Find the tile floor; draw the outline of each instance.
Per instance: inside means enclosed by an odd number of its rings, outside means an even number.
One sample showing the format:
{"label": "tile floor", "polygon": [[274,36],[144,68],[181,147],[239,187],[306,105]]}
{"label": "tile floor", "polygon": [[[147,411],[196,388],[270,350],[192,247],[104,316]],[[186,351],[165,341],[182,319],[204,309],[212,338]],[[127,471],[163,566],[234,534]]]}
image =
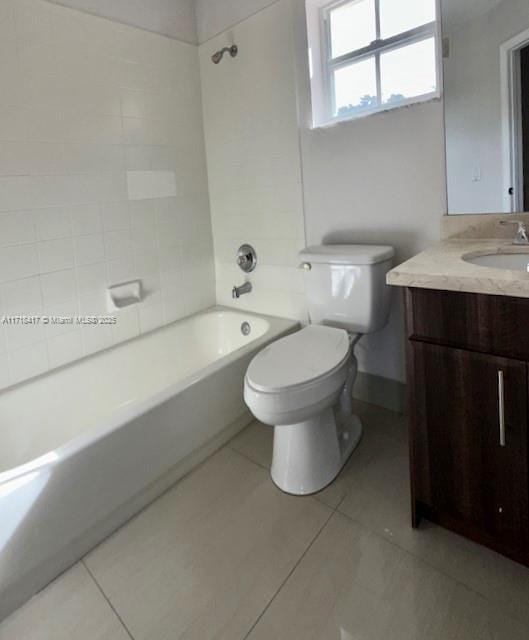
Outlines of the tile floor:
{"label": "tile floor", "polygon": [[296,498],[280,493],[268,477],[273,432],[256,422],[0,625],[0,640],[281,640],[527,640],[529,636],[529,570],[453,534],[427,523],[417,532],[409,527],[406,423],[402,416],[366,404],[356,403],[365,426],[365,437],[338,480],[316,497]]}

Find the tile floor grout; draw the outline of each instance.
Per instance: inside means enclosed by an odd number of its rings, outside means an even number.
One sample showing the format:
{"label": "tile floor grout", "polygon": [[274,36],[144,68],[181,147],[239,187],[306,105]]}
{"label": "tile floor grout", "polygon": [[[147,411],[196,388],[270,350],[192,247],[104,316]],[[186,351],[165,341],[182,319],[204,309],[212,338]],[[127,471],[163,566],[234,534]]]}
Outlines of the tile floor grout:
{"label": "tile floor grout", "polygon": [[[388,544],[394,549],[403,554],[402,561],[407,557],[406,565],[412,560],[416,562],[418,567],[427,568],[470,594],[479,599],[481,608],[487,609],[494,603],[492,593],[483,593],[479,584],[471,586],[465,582],[467,574],[456,577],[433,563],[420,553],[420,547],[417,553],[402,545],[398,538],[387,537],[381,529],[375,530],[370,522],[365,523],[361,521],[359,512],[355,517],[345,512],[344,508],[351,491],[351,485],[343,486],[344,495],[336,501],[335,505],[325,503],[316,496],[310,496],[329,513],[322,513],[324,521],[308,542],[298,550],[299,556],[292,557],[292,567],[271,596],[263,598],[254,615],[254,621],[248,621],[248,631],[240,627],[238,637],[243,640],[248,640],[255,631],[261,629],[264,620],[265,629],[270,613],[274,614],[275,608],[270,612],[271,607],[277,602],[281,603],[288,593],[287,585],[299,575],[298,570],[311,560],[306,557],[317,543],[324,544],[329,535],[329,526],[337,514],[369,536]],[[233,447],[233,439],[225,443],[198,465],[174,483],[140,512],[136,514],[103,541],[102,544],[160,499],[164,495],[177,487],[185,477],[192,475],[200,467],[204,465],[221,450],[225,449],[250,463],[252,467],[270,472],[270,465],[259,462],[246,453]],[[109,615],[114,614],[129,640],[135,640],[134,636],[116,607],[112,603],[109,597],[90,569],[87,562],[90,551],[79,562],[93,582],[110,609]],[[505,622],[527,624],[521,611],[513,610],[506,615]],[[391,552],[387,546],[388,553],[395,557],[396,551]],[[251,423],[240,431],[241,433],[251,425]],[[254,450],[250,449],[250,455]],[[436,580],[442,580],[439,576]]]}
{"label": "tile floor grout", "polygon": [[[315,496],[308,496],[330,511],[327,519],[309,543],[306,548],[300,556],[291,570],[274,593],[243,638],[243,640],[247,640],[252,632],[266,613],[269,608],[280,594],[280,593],[307,554],[322,534],[333,517],[337,512],[338,506],[342,503],[346,496],[342,498],[336,507],[332,507]],[[271,468],[262,464],[236,449],[228,442],[225,446],[246,460],[256,465],[260,468],[269,472]]]}
{"label": "tile floor grout", "polygon": [[83,557],[83,559],[80,562],[86,570],[90,577],[118,620],[131,640],[135,640],[133,635],[117,610],[114,606],[105,592],[87,565]]}
{"label": "tile floor grout", "polygon": [[[275,592],[265,605],[246,634],[244,635],[243,640],[247,639],[279,594],[306,555],[321,535],[338,509],[334,508],[315,498],[313,499],[329,510],[328,517],[304,550]],[[89,568],[85,560],[88,554],[80,561],[87,571],[89,575],[131,640],[135,639],[125,622]],[[224,446],[247,461],[255,465],[261,469],[269,471],[269,467],[261,464],[239,451],[233,448],[228,441]],[[168,491],[176,486],[183,478],[169,488]],[[136,514],[132,519],[140,514]]]}
{"label": "tile floor grout", "polygon": [[[229,442],[226,447],[246,460],[256,465],[260,468],[268,472],[269,476],[270,476],[270,466],[266,466],[251,458],[247,455],[229,445]],[[322,493],[327,489],[329,485],[317,493],[303,496],[298,496],[304,498],[311,498],[320,504],[325,506],[334,511],[338,508],[337,507],[333,507],[327,503],[322,500],[319,496]],[[346,496],[341,499],[339,505],[344,500]],[[285,495],[292,495],[294,494],[289,494],[285,493]],[[273,481],[270,477],[270,481],[273,482]],[[281,490],[278,488],[279,492]]]}
{"label": "tile floor grout", "polygon": [[[341,508],[347,497],[347,491],[335,508],[318,499],[317,496],[312,496],[318,503],[324,505],[332,511],[329,517],[302,555],[292,570],[285,579],[259,616],[254,624],[243,640],[247,640],[248,636],[258,623],[298,566],[317,539],[323,532],[329,522],[334,515],[338,514],[342,516],[359,527],[366,532],[390,544],[410,557],[449,579],[454,581],[455,583],[489,602],[491,598],[458,578],[444,571],[435,565],[430,563],[425,559],[402,546],[395,541],[384,536],[375,530],[370,528],[348,514],[341,510]],[[231,441],[225,445],[245,459],[253,463],[262,469],[269,471],[269,467],[262,464],[251,458],[247,455],[236,449],[230,443]]]}
{"label": "tile floor grout", "polygon": [[322,526],[315,535],[294,565],[291,570],[279,586],[276,591],[267,603],[246,634],[244,635],[243,640],[247,640],[252,632],[257,626],[261,620],[280,593],[309,551],[323,532],[336,512],[336,511],[327,505],[325,505],[330,511],[328,517]]}
{"label": "tile floor grout", "polygon": [[[336,509],[324,503],[316,498],[312,498],[321,505],[329,509],[329,514],[324,523],[307,546],[296,562],[291,570],[266,604],[248,631],[242,639],[246,640],[271,605],[310,549],[322,533],[336,512]],[[79,562],[84,566],[90,577],[131,640],[135,640],[135,638],[125,622],[90,569],[85,561],[89,554],[86,554]],[[225,447],[234,453],[261,469],[269,471],[269,467],[261,464],[231,446],[230,441],[218,449],[220,450]],[[190,475],[197,469],[195,468],[168,488],[164,493],[168,492],[179,484],[187,475]],[[210,456],[197,467],[197,468],[206,463],[211,456]],[[141,514],[135,514],[127,523],[135,518]],[[154,500],[152,504],[165,494],[162,494]],[[109,537],[111,537],[121,529],[121,526],[116,532],[112,533]],[[109,538],[106,538],[101,544],[105,542]]]}
{"label": "tile floor grout", "polygon": [[386,542],[420,563],[428,567],[448,579],[488,602],[491,602],[491,598],[458,578],[444,571],[437,566],[429,562],[424,558],[415,554],[396,542],[384,536],[377,531],[370,528],[346,513],[340,511],[337,507],[332,515],[338,514],[345,518],[370,535]]}
{"label": "tile floor grout", "polygon": [[239,455],[248,461],[251,462],[256,465],[262,469],[267,471],[270,472],[270,467],[262,464],[259,462],[253,459],[247,455],[231,446],[229,442],[225,446],[235,453]]}

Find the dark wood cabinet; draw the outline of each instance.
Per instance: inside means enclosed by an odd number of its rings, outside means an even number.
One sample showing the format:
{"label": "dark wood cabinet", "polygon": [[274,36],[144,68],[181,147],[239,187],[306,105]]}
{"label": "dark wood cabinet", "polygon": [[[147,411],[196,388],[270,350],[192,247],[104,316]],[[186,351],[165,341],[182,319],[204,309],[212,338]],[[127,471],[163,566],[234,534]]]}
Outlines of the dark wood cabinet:
{"label": "dark wood cabinet", "polygon": [[521,329],[520,319],[524,316],[525,331],[529,337],[529,301],[512,301],[519,313],[512,315],[490,308],[502,300],[473,294],[437,292],[411,289],[407,291],[408,364],[411,434],[410,439],[413,523],[416,527],[423,516],[524,563],[529,565],[529,537],[528,370],[529,352],[523,353],[519,341],[511,344]]}

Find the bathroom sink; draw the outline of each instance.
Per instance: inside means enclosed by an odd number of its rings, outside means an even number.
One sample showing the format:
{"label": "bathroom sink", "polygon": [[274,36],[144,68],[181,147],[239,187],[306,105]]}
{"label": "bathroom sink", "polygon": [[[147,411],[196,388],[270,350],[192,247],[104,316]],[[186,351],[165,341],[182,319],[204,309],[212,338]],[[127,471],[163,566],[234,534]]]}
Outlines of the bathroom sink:
{"label": "bathroom sink", "polygon": [[529,252],[522,252],[518,253],[500,253],[481,255],[475,255],[471,254],[462,257],[464,261],[480,266],[499,269],[519,270],[520,271],[529,272]]}

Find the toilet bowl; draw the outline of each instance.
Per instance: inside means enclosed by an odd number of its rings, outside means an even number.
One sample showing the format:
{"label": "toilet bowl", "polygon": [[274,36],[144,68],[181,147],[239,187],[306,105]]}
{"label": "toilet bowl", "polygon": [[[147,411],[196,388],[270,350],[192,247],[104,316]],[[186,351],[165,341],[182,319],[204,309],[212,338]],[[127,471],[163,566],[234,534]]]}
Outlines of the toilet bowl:
{"label": "toilet bowl", "polygon": [[254,416],[263,423],[275,427],[271,476],[276,485],[286,493],[304,495],[319,492],[335,479],[361,439],[362,425],[352,408],[352,391],[357,372],[357,362],[353,348],[363,334],[376,332],[387,324],[390,306],[390,293],[385,281],[386,274],[392,266],[393,248],[386,246],[356,245],[329,245],[308,248],[301,252],[310,325],[268,346],[251,361],[245,377],[244,400]]}
{"label": "toilet bowl", "polygon": [[244,399],[254,416],[263,423],[274,427],[274,450],[271,474],[273,480],[283,491],[297,495],[304,495],[317,492],[332,482],[338,474],[359,441],[362,433],[361,421],[352,415],[352,409],[343,392],[345,388],[351,389],[356,375],[356,360],[352,351],[350,338],[346,330],[316,325],[311,325],[297,333],[283,338],[260,352],[251,363],[245,376]]}

